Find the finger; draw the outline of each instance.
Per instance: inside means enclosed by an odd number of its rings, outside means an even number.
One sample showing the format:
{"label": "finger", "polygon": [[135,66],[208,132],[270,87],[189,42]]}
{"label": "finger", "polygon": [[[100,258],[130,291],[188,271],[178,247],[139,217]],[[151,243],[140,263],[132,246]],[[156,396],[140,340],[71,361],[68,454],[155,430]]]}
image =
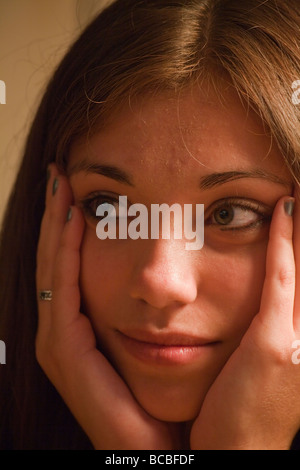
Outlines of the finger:
{"label": "finger", "polygon": [[294,328],[296,332],[300,335],[300,278],[300,186],[297,184],[294,193],[295,200],[294,221],[294,233],[293,238],[295,258],[296,274],[295,301],[294,306]]}
{"label": "finger", "polygon": [[61,175],[54,169],[47,186],[45,213],[42,220],[37,255],[37,276],[38,286],[44,288],[52,283],[53,266],[55,261],[55,257],[59,247],[60,239],[65,223],[67,213],[73,199],[72,192],[66,177]]}
{"label": "finger", "polygon": [[[68,208],[72,199],[72,193],[66,178],[59,174],[54,164],[51,169],[51,176],[48,183],[46,194],[46,207],[41,226],[37,255],[36,284],[38,292],[42,290],[53,290],[53,280],[54,265],[60,242],[61,237],[64,227]],[[46,326],[45,322],[49,323],[49,319],[51,308],[51,302],[40,300],[38,296],[39,326]]]}
{"label": "finger", "polygon": [[295,289],[295,265],[293,245],[293,218],[291,214],[292,206],[295,198],[285,197],[279,200],[274,211],[270,228],[269,239],[266,261],[266,273],[261,302],[261,306],[259,314],[261,319],[271,334],[282,336],[283,330],[287,328],[293,329],[293,313]]}
{"label": "finger", "polygon": [[83,216],[80,210],[75,205],[69,208],[68,216],[61,237],[59,249],[57,254],[53,278],[53,317],[56,324],[62,327],[68,324],[76,319],[76,315],[80,315],[80,298],[79,283],[80,261],[80,250],[85,224]]}

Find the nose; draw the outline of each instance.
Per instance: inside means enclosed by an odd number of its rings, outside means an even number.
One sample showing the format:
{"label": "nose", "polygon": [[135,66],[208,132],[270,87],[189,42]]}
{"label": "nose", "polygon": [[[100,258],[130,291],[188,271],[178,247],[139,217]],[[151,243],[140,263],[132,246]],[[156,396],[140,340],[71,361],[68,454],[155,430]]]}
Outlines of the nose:
{"label": "nose", "polygon": [[193,272],[193,254],[184,248],[185,244],[175,240],[158,239],[160,240],[147,240],[147,246],[136,254],[136,260],[132,274],[130,294],[132,298],[142,300],[153,307],[159,309],[178,304],[184,305],[194,302],[197,296],[197,282]]}

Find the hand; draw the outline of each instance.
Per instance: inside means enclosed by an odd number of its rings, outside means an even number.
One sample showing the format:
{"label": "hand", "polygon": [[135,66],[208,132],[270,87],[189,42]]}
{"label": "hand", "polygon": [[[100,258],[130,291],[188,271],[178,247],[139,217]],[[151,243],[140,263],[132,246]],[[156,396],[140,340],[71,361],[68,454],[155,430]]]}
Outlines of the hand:
{"label": "hand", "polygon": [[273,213],[266,262],[266,274],[259,313],[254,318],[239,346],[230,358],[208,392],[198,417],[194,423],[191,434],[191,449],[260,449],[264,450],[289,449],[292,441],[300,426],[300,367],[292,362],[292,345],[295,340],[300,339],[300,201],[299,190],[295,193],[296,199],[294,218],[284,213],[284,202],[292,198],[285,197],[279,200]]}
{"label": "hand", "polygon": [[[96,449],[175,449],[177,445],[169,426],[153,419],[138,405],[128,388],[107,360],[96,347],[96,339],[89,319],[80,312],[80,293],[78,285],[80,266],[80,247],[85,225],[80,209],[73,205],[70,221],[66,220],[73,196],[67,178],[59,174],[55,165],[51,165],[51,177],[47,188],[45,213],[42,222],[37,257],[37,269],[36,280],[38,290],[49,289],[53,291],[52,301],[38,300],[39,314],[39,322],[36,343],[36,353],[38,362],[92,442]],[[55,178],[58,183],[55,195],[51,194]]]}

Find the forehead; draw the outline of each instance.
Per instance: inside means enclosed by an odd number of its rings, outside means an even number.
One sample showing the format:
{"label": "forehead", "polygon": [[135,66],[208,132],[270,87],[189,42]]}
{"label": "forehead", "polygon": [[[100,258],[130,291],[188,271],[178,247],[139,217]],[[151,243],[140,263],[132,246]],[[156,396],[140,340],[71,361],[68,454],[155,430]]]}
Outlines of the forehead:
{"label": "forehead", "polygon": [[113,122],[88,140],[84,138],[73,146],[70,156],[70,165],[73,166],[83,158],[95,162],[117,165],[145,174],[156,173],[158,178],[178,175],[182,177],[195,173],[203,175],[218,171],[230,171],[237,168],[246,171],[253,167],[265,169],[291,180],[288,170],[278,149],[257,113],[240,100],[233,87],[224,83],[224,87],[218,91],[207,87],[194,86],[177,94],[158,94],[154,96],[146,96],[131,101],[130,105],[121,109]]}

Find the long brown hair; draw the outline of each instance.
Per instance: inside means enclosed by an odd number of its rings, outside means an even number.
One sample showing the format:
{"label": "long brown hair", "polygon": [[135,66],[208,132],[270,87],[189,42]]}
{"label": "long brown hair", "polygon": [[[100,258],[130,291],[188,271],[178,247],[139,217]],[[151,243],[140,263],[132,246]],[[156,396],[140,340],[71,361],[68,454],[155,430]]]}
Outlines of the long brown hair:
{"label": "long brown hair", "polygon": [[300,182],[300,108],[292,103],[292,83],[300,77],[300,0],[200,0],[117,0],[100,14],[87,28],[71,48],[56,71],[46,90],[28,136],[23,158],[6,212],[1,238],[0,259],[0,339],[5,341],[7,352],[6,365],[0,365],[0,447],[7,449],[79,449],[92,448],[90,443],[55,390],[37,364],[35,357],[35,338],[37,326],[36,288],[35,283],[36,251],[44,205],[47,165],[54,160],[64,170],[70,147],[77,137],[95,132],[113,118],[118,109],[134,96],[171,90],[177,92],[194,83],[201,85],[204,78],[217,86],[218,71],[225,71],[243,100],[260,115],[278,146],[296,182]]}

